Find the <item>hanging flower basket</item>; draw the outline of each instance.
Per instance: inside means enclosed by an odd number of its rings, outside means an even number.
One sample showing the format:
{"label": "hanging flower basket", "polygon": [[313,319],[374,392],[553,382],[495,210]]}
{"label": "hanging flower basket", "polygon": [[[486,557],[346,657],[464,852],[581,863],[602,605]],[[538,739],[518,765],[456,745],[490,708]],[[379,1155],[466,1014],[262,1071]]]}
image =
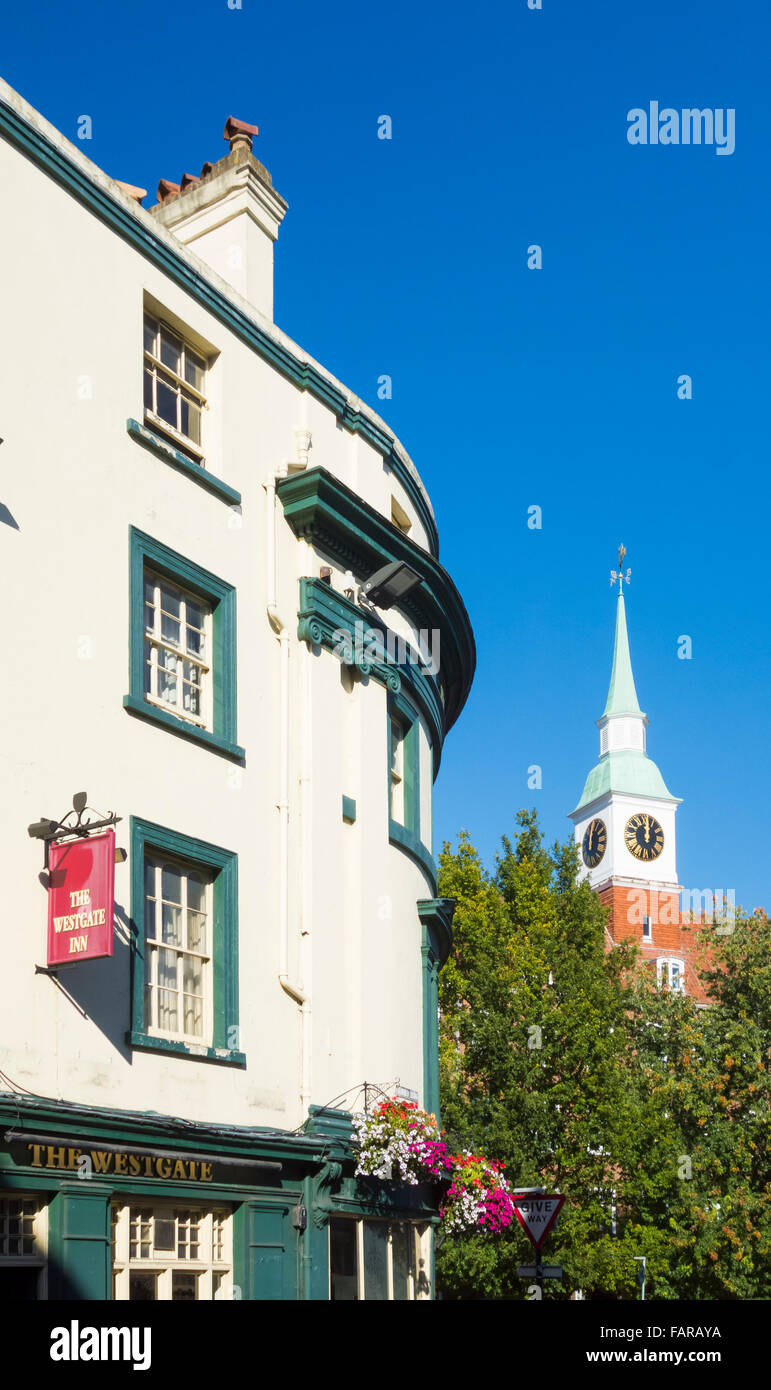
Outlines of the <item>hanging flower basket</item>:
{"label": "hanging flower basket", "polygon": [[355,1174],[414,1185],[428,1181],[436,1181],[448,1166],[449,1158],[447,1147],[440,1135],[435,1116],[419,1108],[416,1103],[390,1097],[379,1104],[372,1114],[353,1119],[359,1146],[359,1161]]}
{"label": "hanging flower basket", "polygon": [[458,1233],[474,1231],[480,1233],[496,1233],[511,1225],[515,1217],[511,1191],[501,1165],[482,1156],[465,1153],[451,1157],[452,1181],[441,1206],[442,1230],[446,1233]]}

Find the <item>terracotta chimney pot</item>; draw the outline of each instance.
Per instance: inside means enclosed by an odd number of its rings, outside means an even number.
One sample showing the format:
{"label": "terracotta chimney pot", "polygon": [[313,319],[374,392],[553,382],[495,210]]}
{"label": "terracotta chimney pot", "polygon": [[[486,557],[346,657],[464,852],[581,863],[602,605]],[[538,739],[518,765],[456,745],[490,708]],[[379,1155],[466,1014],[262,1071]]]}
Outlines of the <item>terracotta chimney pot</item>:
{"label": "terracotta chimney pot", "polygon": [[158,202],[163,202],[168,198],[180,192],[180,186],[172,181],[161,179],[158,184],[157,195]]}
{"label": "terracotta chimney pot", "polygon": [[115,180],[119,187],[130,197],[139,203],[141,203],[143,199],[147,194],[147,190],[119,180]]}
{"label": "terracotta chimney pot", "polygon": [[253,137],[259,134],[257,126],[249,124],[230,115],[226,122],[224,130],[224,138],[229,141],[231,152],[237,148],[244,147],[251,152]]}

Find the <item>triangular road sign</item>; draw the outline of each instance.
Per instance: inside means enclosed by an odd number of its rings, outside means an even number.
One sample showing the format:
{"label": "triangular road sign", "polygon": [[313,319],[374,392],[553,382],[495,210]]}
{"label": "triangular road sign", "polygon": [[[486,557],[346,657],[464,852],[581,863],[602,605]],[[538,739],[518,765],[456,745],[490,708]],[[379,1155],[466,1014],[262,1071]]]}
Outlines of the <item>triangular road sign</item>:
{"label": "triangular road sign", "polygon": [[512,1200],[518,1220],[525,1231],[534,1247],[538,1249],[553,1226],[565,1200],[565,1196],[561,1194],[516,1194],[512,1194]]}

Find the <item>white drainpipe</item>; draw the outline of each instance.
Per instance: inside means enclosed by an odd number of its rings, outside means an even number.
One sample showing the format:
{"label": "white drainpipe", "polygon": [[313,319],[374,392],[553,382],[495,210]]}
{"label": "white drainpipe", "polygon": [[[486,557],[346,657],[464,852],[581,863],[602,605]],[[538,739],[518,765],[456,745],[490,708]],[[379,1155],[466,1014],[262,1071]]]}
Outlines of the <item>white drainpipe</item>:
{"label": "white drainpipe", "polygon": [[[280,737],[279,741],[280,787],[278,804],[280,837],[279,854],[279,902],[280,936],[279,982],[283,990],[300,1006],[301,1057],[300,1099],[303,1120],[306,1116],[311,1093],[310,1076],[310,1020],[311,1008],[309,992],[289,978],[289,747],[289,634],[279,614],[277,603],[277,512],[276,479],[286,475],[285,464],[265,484],[267,495],[267,533],[266,537],[268,594],[267,615],[279,642],[280,654]],[[309,930],[309,907],[307,920],[305,898],[303,892],[303,931]]]}

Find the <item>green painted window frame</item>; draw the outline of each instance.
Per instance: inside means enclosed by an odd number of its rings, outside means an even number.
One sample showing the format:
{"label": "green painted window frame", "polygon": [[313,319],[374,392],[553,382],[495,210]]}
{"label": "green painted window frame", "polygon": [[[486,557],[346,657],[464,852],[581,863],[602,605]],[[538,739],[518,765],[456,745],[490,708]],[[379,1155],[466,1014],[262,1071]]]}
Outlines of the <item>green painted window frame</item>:
{"label": "green painted window frame", "polygon": [[[420,810],[419,723],[417,713],[405,700],[393,695],[388,701],[389,739],[389,822],[398,826],[416,839],[420,840]],[[391,752],[390,742],[392,722],[396,722],[403,728],[402,749],[404,822],[395,822],[391,815],[391,795],[392,789],[390,760]]]}
{"label": "green painted window frame", "polygon": [[[135,527],[131,526],[129,532],[129,690],[122,703],[129,712],[235,760],[242,761],[246,752],[237,744],[237,656],[236,591],[234,587]],[[204,600],[212,609],[212,630],[213,730],[207,730],[149,702],[145,697],[143,676],[144,656],[144,574],[146,565]]]}
{"label": "green painted window frame", "polygon": [[[420,756],[420,717],[418,712],[401,693],[389,694],[387,705],[387,757],[386,764],[388,807],[389,841],[412,856],[428,874],[434,890],[436,885],[436,869],[432,854],[423,843],[421,837]],[[403,770],[405,819],[403,824],[393,819],[391,813],[391,718],[398,718],[405,730],[403,742]]]}
{"label": "green painted window frame", "polygon": [[[239,1015],[238,964],[238,866],[236,853],[132,815],[130,819],[131,865],[131,916],[134,935],[131,964],[131,1028],[125,1038],[131,1047],[189,1056],[199,1060],[216,1061],[245,1066],[246,1058],[242,1050],[228,1046],[228,1038],[238,1037]],[[168,854],[213,875],[212,944],[213,996],[213,1032],[211,1045],[198,1045],[175,1039],[152,1036],[146,1031],[145,1002],[145,891],[144,884],[145,856],[148,849],[159,854]]]}
{"label": "green painted window frame", "polygon": [[441,1124],[440,1105],[439,1036],[439,1004],[438,975],[447,959],[452,946],[452,922],[456,900],[447,898],[418,899],[417,908],[421,926],[422,990],[423,1107],[436,1116],[437,1124]]}

